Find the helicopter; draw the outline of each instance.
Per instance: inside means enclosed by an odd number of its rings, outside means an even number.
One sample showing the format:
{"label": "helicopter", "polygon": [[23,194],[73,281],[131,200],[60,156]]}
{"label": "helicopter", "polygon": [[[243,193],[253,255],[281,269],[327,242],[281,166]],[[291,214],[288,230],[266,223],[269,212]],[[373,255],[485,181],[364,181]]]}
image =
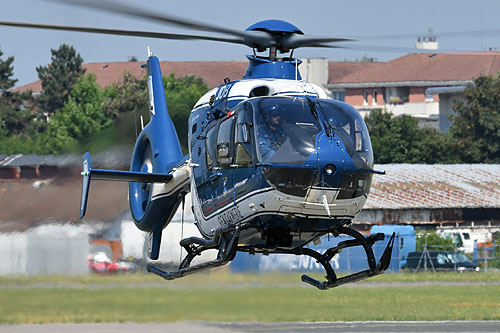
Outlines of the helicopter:
{"label": "helicopter", "polygon": [[[298,69],[302,61],[292,56],[295,49],[305,47],[335,47],[332,43],[352,41],[348,38],[307,36],[296,26],[286,21],[274,19],[257,22],[243,31],[202,23],[110,2],[69,1],[73,4],[223,35],[178,34],[10,22],[0,23],[9,26],[183,40],[207,40],[246,45],[253,49],[245,75],[237,81],[226,79],[223,84],[205,93],[192,109],[188,122],[188,154],[183,156],[175,128],[169,115],[158,57],[149,50],[146,64],[150,119],[138,136],[134,148],[129,171],[92,168],[89,152],[82,156],[82,190],[80,206],[80,219],[85,215],[91,180],[112,180],[129,182],[128,196],[131,215],[136,227],[148,234],[148,258],[158,260],[163,231],[189,193],[192,197],[192,209],[196,225],[202,237],[189,237],[181,240],[180,245],[187,252],[177,270],[167,272],[152,264],[147,267],[148,271],[168,280],[179,278],[204,270],[224,265],[233,260],[237,252],[310,256],[322,265],[327,275],[324,282],[302,274],[301,281],[324,290],[384,273],[390,263],[394,239],[392,235],[377,264],[372,247],[376,242],[384,240],[384,234],[365,236],[351,227],[352,221],[361,210],[367,199],[373,175],[385,173],[373,169],[373,153],[367,128],[359,112],[348,104],[330,99],[321,87],[303,80]],[[329,261],[344,249],[361,245],[366,253],[368,269],[341,277],[337,276]],[[342,234],[353,237],[321,253],[307,246],[327,234],[336,237]],[[205,251],[218,250],[216,259],[193,265],[192,260]],[[256,55],[267,50],[267,55]]]}

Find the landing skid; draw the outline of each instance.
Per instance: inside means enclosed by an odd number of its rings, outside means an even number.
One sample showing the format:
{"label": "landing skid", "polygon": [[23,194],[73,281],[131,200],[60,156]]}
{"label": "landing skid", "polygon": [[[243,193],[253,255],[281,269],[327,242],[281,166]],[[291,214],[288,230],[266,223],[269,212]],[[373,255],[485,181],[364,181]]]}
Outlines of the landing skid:
{"label": "landing skid", "polygon": [[[388,268],[390,263],[395,234],[392,235],[378,263],[376,262],[372,248],[374,243],[384,239],[386,235],[379,233],[366,237],[353,229],[345,227],[339,227],[332,231],[335,236],[346,234],[354,239],[341,242],[335,247],[329,249],[322,254],[314,250],[303,247],[292,250],[279,249],[272,253],[284,253],[298,255],[307,255],[317,260],[324,268],[326,272],[326,281],[322,282],[303,274],[301,280],[321,290],[333,288],[346,283],[358,281],[370,277],[381,274]],[[241,225],[236,227],[229,226],[217,230],[213,238],[208,240],[196,237],[184,238],[179,244],[186,249],[187,254],[177,270],[172,272],[167,272],[153,266],[148,266],[146,270],[167,280],[172,280],[204,270],[224,265],[234,259],[237,251],[248,252],[259,252],[247,247],[238,247],[239,232],[246,227]],[[338,278],[329,261],[344,249],[352,246],[363,246],[367,257],[369,269],[342,277]],[[190,266],[193,259],[204,251],[219,248],[217,259],[207,262]]]}
{"label": "landing skid", "polygon": [[[236,253],[239,236],[242,226],[234,227],[229,226],[216,231],[214,237],[208,240],[203,238],[193,237],[181,240],[180,245],[186,249],[187,254],[177,270],[172,272],[166,272],[153,266],[148,266],[147,268],[148,272],[155,274],[167,280],[171,280],[195,273],[204,270],[224,265],[231,261],[235,257]],[[191,266],[190,265],[193,259],[204,251],[218,248],[219,250],[216,260],[214,260]]]}
{"label": "landing skid", "polygon": [[[355,230],[350,228],[343,227],[337,232],[340,234],[346,234],[353,237],[354,239],[341,242],[335,247],[329,249],[323,254],[308,248],[300,248],[293,254],[300,255],[307,255],[312,257],[318,261],[325,269],[326,273],[326,281],[322,282],[306,275],[302,275],[301,280],[321,290],[333,288],[350,282],[354,282],[374,276],[382,274],[388,268],[390,263],[395,234],[393,233],[377,265],[376,263],[372,248],[373,244],[377,241],[384,240],[385,234],[379,233],[365,237]],[[349,247],[363,245],[368,261],[369,269],[338,278],[330,264],[330,260],[344,249]]]}

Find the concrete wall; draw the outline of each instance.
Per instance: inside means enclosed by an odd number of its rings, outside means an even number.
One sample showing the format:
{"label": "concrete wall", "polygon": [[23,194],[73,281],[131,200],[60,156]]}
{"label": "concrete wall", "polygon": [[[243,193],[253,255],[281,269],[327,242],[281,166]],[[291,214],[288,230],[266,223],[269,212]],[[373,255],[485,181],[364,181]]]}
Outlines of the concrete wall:
{"label": "concrete wall", "polygon": [[299,71],[302,78],[303,79],[310,83],[314,83],[323,87],[328,83],[328,59],[324,58],[305,58],[303,59],[299,59],[303,61],[299,67]]}
{"label": "concrete wall", "polygon": [[89,247],[88,236],[91,230],[90,228],[83,226],[53,225],[45,225],[33,229],[27,232],[21,233],[2,234],[0,237],[0,275],[77,275],[88,274],[88,264],[87,259],[89,252]]}
{"label": "concrete wall", "polygon": [[436,120],[439,114],[439,103],[433,102],[421,102],[417,103],[407,103],[399,105],[385,105],[386,110],[393,113],[396,116],[405,114],[417,117],[436,117]]}
{"label": "concrete wall", "polygon": [[0,234],[0,276],[11,275],[19,275],[26,274],[27,250],[27,234]]}

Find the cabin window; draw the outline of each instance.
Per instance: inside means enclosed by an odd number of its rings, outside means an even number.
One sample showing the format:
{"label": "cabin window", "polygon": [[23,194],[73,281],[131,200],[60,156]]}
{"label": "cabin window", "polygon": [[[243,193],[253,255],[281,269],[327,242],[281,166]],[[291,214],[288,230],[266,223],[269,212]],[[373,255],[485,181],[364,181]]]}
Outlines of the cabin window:
{"label": "cabin window", "polygon": [[234,131],[234,122],[235,118],[234,116],[228,119],[227,119],[220,123],[218,135],[217,140],[217,160],[219,164],[226,165],[232,163],[232,146]]}

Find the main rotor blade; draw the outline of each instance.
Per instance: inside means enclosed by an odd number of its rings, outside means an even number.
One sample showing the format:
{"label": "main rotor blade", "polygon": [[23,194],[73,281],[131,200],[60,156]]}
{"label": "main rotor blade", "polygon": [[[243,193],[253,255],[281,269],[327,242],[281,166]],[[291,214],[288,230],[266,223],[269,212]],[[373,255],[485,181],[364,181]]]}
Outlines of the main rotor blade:
{"label": "main rotor blade", "polygon": [[205,40],[225,42],[246,45],[245,41],[241,39],[219,37],[213,36],[191,35],[187,34],[165,33],[141,31],[112,29],[90,28],[86,27],[64,26],[60,25],[38,24],[18,22],[14,22],[0,21],[0,25],[6,26],[30,28],[55,30],[66,31],[82,32],[125,36],[143,37],[178,40]]}
{"label": "main rotor blade", "polygon": [[88,0],[84,1],[80,0],[52,0],[64,4],[69,4],[83,7],[103,10],[115,14],[117,13],[133,17],[144,19],[151,21],[152,20],[160,23],[178,26],[191,29],[226,34],[242,38],[248,38],[255,34],[251,32],[237,30],[199,22],[162,13],[143,9],[112,1],[94,0]]}
{"label": "main rotor blade", "polygon": [[292,49],[302,47],[324,47],[327,45],[323,43],[332,43],[345,42],[356,41],[355,39],[335,37],[320,37],[301,35],[293,34],[295,35],[290,35],[285,37],[281,42],[281,46],[285,48]]}

